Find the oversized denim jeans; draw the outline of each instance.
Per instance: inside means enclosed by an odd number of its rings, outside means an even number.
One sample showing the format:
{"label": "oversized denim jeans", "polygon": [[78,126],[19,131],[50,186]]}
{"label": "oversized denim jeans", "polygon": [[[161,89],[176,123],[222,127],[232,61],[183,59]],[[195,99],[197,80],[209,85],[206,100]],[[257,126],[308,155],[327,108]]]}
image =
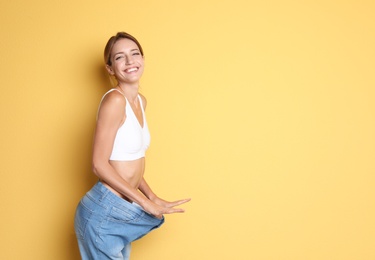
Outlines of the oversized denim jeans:
{"label": "oversized denim jeans", "polygon": [[138,205],[127,201],[119,197],[109,190],[99,181],[80,201],[76,210],[75,219],[75,230],[82,259],[85,260],[104,260],[108,259],[125,260],[129,259],[131,246],[131,242],[140,238],[148,233],[152,230],[159,227],[163,224],[165,218],[159,219],[147,213]]}

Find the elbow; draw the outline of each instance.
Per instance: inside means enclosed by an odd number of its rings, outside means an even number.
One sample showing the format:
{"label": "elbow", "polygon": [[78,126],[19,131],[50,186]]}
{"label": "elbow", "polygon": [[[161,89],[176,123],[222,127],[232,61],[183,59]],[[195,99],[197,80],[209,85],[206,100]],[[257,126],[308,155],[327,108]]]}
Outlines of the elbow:
{"label": "elbow", "polygon": [[98,168],[96,164],[92,163],[92,171],[95,175],[99,177],[98,174]]}
{"label": "elbow", "polygon": [[97,177],[102,178],[104,174],[105,175],[108,170],[110,170],[109,157],[104,154],[99,152],[95,152],[95,149],[92,157],[91,165],[92,171]]}
{"label": "elbow", "polygon": [[103,167],[103,163],[97,160],[93,160],[92,163],[92,170],[95,175],[100,178],[101,176],[100,177]]}

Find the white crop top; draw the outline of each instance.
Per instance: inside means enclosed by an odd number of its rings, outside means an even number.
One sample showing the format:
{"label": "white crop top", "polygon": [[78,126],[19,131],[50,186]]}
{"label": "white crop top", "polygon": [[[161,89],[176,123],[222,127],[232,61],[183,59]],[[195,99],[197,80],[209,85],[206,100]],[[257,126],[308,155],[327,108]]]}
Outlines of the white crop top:
{"label": "white crop top", "polygon": [[116,89],[112,89],[103,96],[102,101],[106,95],[115,90],[121,93],[124,97],[126,101],[126,105],[125,110],[126,117],[125,121],[118,130],[115,138],[111,155],[109,160],[122,161],[130,161],[138,159],[144,157],[145,153],[148,148],[150,144],[150,135],[141,98],[138,94],[138,99],[139,99],[143,117],[143,127],[141,126],[130,105],[130,104],[126,98],[121,92]]}

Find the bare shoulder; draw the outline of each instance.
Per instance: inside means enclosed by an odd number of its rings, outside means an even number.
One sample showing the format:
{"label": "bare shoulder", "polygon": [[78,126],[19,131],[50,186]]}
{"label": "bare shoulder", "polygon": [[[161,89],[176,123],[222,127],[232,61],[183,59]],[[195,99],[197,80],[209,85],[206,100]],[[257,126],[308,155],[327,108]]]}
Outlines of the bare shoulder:
{"label": "bare shoulder", "polygon": [[111,106],[109,107],[125,106],[126,104],[126,100],[122,94],[118,91],[111,91],[104,96],[102,101],[101,106]]}
{"label": "bare shoulder", "polygon": [[139,93],[139,97],[140,95],[142,102],[144,110],[145,109],[147,105],[147,100],[144,95],[143,95]]}
{"label": "bare shoulder", "polygon": [[123,114],[126,105],[126,101],[123,95],[118,91],[111,91],[104,96],[100,105],[99,112],[99,114],[117,114],[119,113],[120,115]]}

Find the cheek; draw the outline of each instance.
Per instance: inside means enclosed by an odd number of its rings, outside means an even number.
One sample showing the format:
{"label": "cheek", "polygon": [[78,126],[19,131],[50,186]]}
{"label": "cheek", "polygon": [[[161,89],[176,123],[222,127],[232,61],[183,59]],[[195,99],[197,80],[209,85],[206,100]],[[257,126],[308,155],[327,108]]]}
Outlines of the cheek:
{"label": "cheek", "polygon": [[119,62],[114,65],[116,66],[113,66],[113,70],[116,71],[121,71],[123,69],[124,65],[124,63],[120,62]]}
{"label": "cheek", "polygon": [[141,56],[140,56],[136,58],[137,62],[144,64],[144,58]]}

